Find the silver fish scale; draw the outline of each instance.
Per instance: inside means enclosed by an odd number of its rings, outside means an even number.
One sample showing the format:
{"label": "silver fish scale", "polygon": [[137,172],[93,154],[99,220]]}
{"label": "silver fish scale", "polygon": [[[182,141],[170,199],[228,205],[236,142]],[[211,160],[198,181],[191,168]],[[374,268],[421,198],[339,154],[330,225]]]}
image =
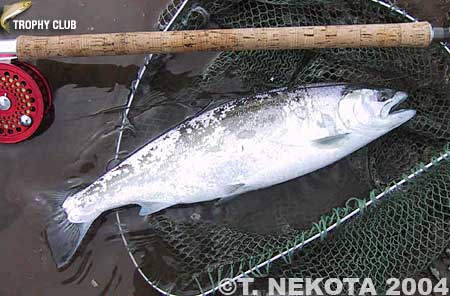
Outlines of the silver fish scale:
{"label": "silver fish scale", "polygon": [[150,203],[160,203],[162,208],[181,203],[199,202],[233,195],[265,187],[291,179],[321,167],[336,158],[336,149],[327,149],[319,160],[311,158],[318,153],[311,140],[346,131],[338,116],[338,104],[345,87],[337,85],[297,89],[293,91],[279,90],[265,94],[230,102],[181,124],[148,144],[117,167],[106,174],[84,190],[68,198],[64,206],[70,217],[78,212],[86,212],[98,215],[107,210],[130,204],[148,205]]}

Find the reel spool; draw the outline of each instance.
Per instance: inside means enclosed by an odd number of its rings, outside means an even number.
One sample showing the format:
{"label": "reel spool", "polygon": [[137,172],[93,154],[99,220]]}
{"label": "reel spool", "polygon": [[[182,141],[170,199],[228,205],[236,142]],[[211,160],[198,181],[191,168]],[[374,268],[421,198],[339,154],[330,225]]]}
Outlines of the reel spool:
{"label": "reel spool", "polygon": [[27,63],[16,61],[10,63],[0,63],[0,143],[9,144],[21,142],[31,137],[37,131],[45,117],[51,109],[52,103],[52,90],[46,78],[33,66]]}

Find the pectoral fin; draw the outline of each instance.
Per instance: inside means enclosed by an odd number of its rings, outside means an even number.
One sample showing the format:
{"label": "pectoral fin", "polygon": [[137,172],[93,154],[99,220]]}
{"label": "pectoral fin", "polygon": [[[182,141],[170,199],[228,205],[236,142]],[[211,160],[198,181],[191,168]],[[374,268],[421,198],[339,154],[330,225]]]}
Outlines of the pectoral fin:
{"label": "pectoral fin", "polygon": [[319,145],[326,146],[337,144],[339,142],[343,140],[349,136],[349,133],[345,133],[343,134],[339,134],[331,136],[320,138],[313,140],[313,142]]}
{"label": "pectoral fin", "polygon": [[225,191],[226,195],[233,195],[241,188],[246,185],[243,183],[236,183],[238,184],[233,184],[227,185]]}

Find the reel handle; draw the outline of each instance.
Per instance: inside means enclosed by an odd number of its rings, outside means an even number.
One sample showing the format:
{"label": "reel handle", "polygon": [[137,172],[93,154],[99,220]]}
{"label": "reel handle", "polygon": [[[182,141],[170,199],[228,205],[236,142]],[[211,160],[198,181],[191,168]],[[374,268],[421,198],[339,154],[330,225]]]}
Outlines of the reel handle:
{"label": "reel handle", "polygon": [[298,27],[262,28],[198,30],[184,31],[119,33],[53,36],[20,36],[16,41],[16,52],[19,59],[110,55],[121,55],[207,51],[279,50],[284,49],[341,48],[388,47],[428,47],[435,37],[442,38],[440,30],[438,36],[434,35],[434,30],[428,21],[411,23],[355,25],[321,26]]}

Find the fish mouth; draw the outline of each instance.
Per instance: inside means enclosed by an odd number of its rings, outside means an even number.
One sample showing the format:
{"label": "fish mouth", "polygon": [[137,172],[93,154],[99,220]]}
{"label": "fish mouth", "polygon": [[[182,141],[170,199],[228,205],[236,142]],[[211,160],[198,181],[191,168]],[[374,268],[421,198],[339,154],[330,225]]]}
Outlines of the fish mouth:
{"label": "fish mouth", "polygon": [[397,92],[393,97],[385,101],[380,113],[381,118],[385,119],[391,115],[394,115],[410,111],[414,111],[413,110],[403,109],[397,109],[400,105],[408,99],[408,94],[404,92]]}

